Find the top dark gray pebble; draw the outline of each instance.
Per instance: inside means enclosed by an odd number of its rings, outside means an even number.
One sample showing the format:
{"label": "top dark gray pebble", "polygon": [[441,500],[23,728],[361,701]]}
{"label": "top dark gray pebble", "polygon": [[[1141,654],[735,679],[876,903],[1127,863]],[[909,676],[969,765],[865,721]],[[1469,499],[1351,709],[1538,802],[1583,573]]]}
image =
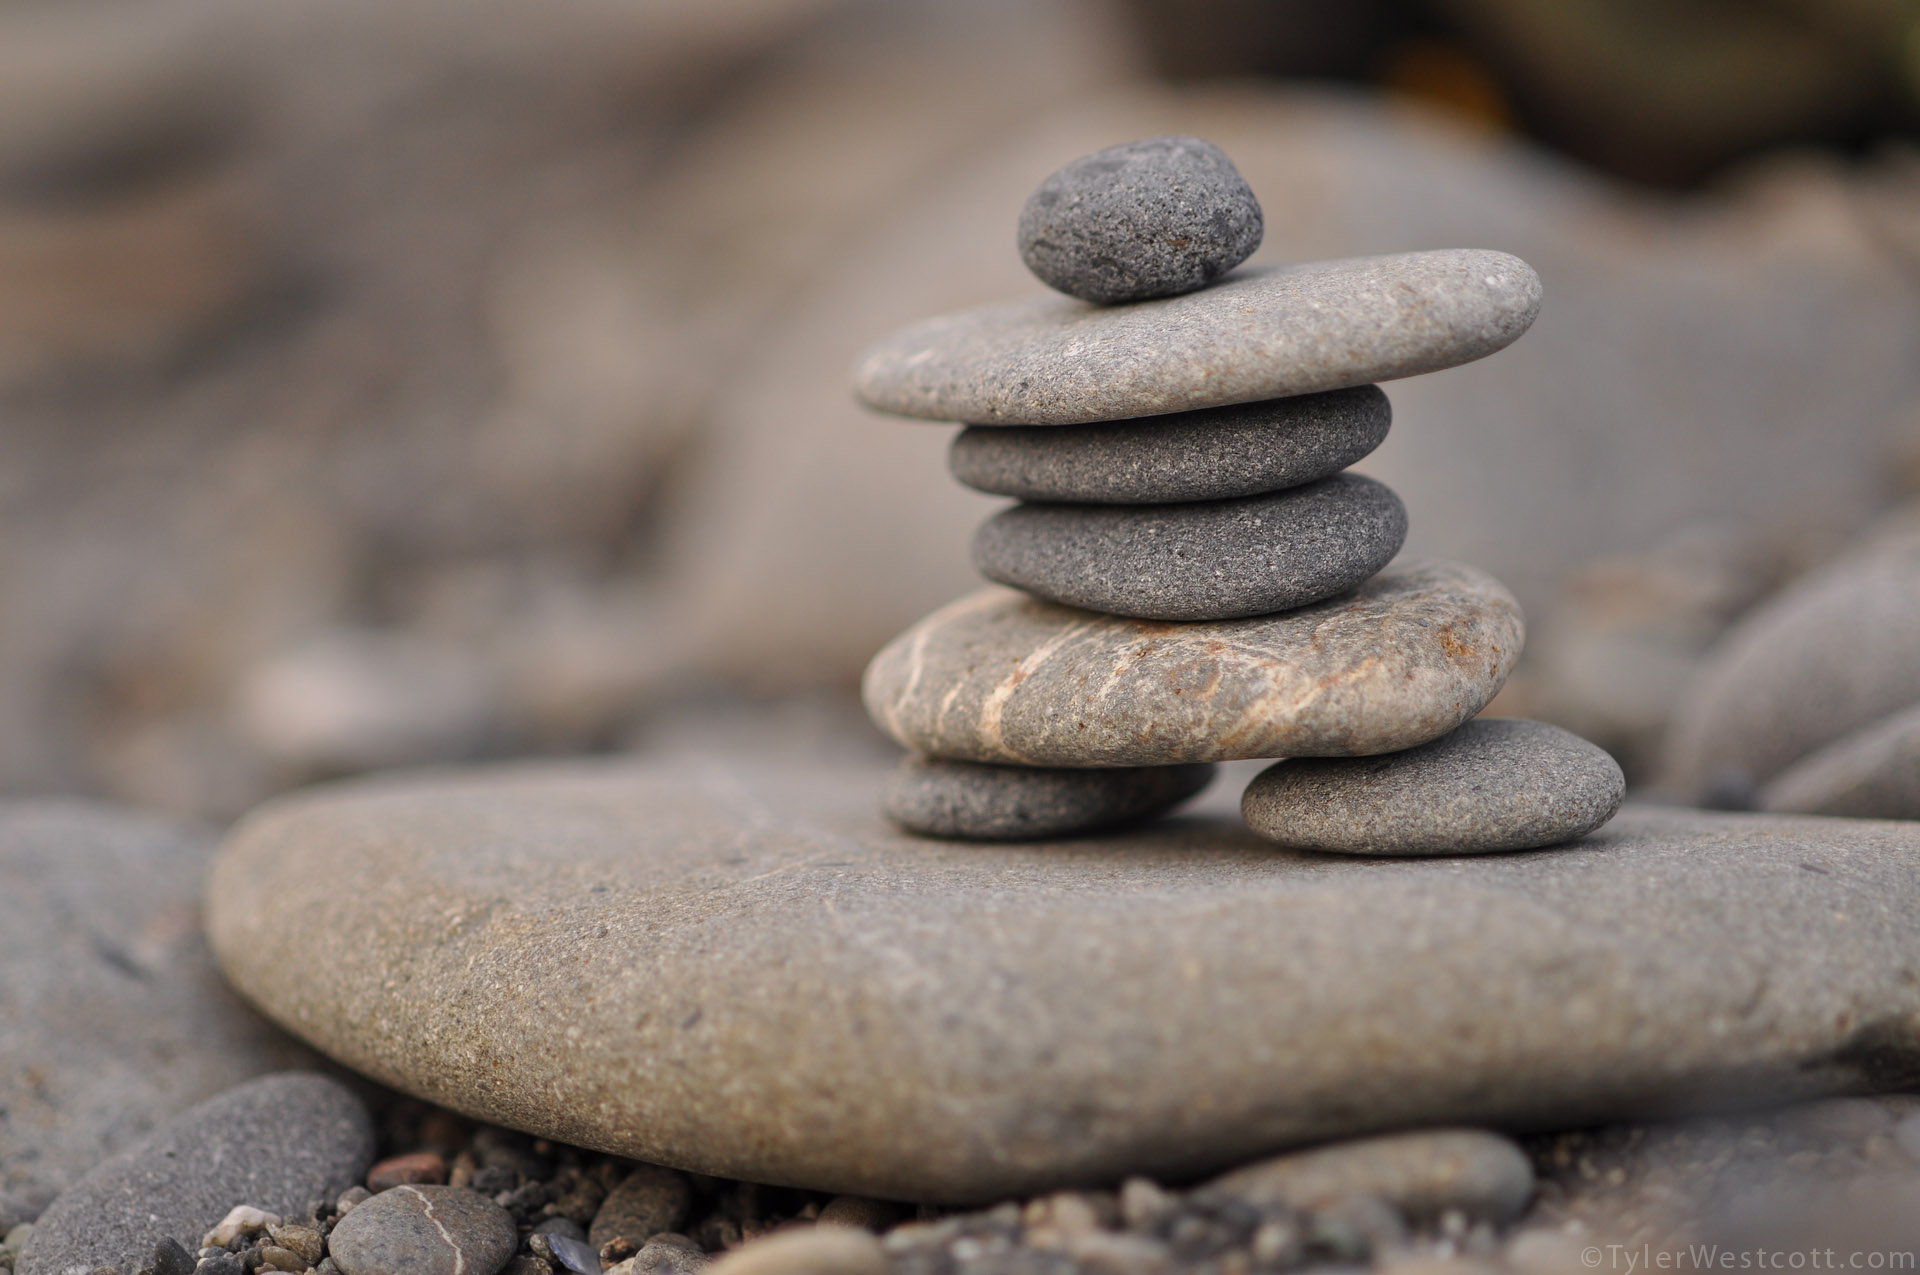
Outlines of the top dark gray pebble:
{"label": "top dark gray pebble", "polygon": [[335,1227],[329,1241],[330,1254],[343,1275],[494,1275],[512,1259],[519,1240],[513,1219],[496,1201],[462,1187],[408,1184],[383,1191],[353,1208]]}
{"label": "top dark gray pebble", "polygon": [[1233,498],[1287,489],[1339,472],[1370,454],[1387,437],[1392,413],[1386,396],[1377,386],[1369,386],[1134,420],[1064,427],[974,426],[957,433],[949,452],[949,469],[960,481],[979,490],[1031,501],[1118,504],[1149,504]]}
{"label": "top dark gray pebble", "polygon": [[336,1081],[314,1073],[294,1072],[267,1076],[232,1089],[176,1117],[144,1141],[95,1167],[64,1193],[42,1214],[20,1259],[19,1275],[56,1275],[108,1265],[130,1272],[151,1258],[160,1239],[172,1238],[189,1250],[236,1205],[244,1203],[285,1216],[297,1215],[315,1201],[334,1198],[364,1175],[375,1151],[371,1121],[361,1101]]}
{"label": "top dark gray pebble", "polygon": [[1240,263],[1257,250],[1263,235],[1263,215],[1256,197],[1230,159],[1217,146],[1195,137],[1165,136],[1125,143],[1076,159],[1047,178],[1027,201],[1019,218],[1018,239],[1022,259],[1039,279],[1061,292],[1094,303],[1129,302],[1176,295],[1200,289]]}
{"label": "top dark gray pebble", "polygon": [[1254,831],[1289,848],[1387,856],[1463,854],[1531,849],[1573,841],[1608,821],[1623,801],[1625,786],[1620,766],[1603,750],[1572,733],[1544,723],[1513,719],[1473,719],[1433,742],[1401,752],[1357,758],[1288,760],[1269,768],[1248,785],[1242,800],[1243,817]]}
{"label": "top dark gray pebble", "polygon": [[906,416],[982,424],[1062,425],[1135,418],[1332,390],[1427,373],[1478,359],[1504,348],[1527,330],[1541,306],[1540,280],[1526,262],[1496,250],[1454,249],[1277,267],[1247,268],[1203,291],[1124,307],[1098,308],[1058,296],[1039,296],[920,321],[878,341],[862,354],[854,371],[856,393],[869,407]]}

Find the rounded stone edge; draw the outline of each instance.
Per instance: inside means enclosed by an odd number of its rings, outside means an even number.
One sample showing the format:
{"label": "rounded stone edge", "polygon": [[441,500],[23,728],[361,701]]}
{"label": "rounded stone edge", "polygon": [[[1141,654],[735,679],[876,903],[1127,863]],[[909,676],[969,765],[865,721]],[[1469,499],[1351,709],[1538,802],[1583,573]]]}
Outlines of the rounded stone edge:
{"label": "rounded stone edge", "polygon": [[[881,813],[903,830],[915,835],[944,840],[992,842],[1038,841],[1130,827],[1156,819],[1196,796],[1212,783],[1218,768],[1210,763],[1124,768],[1026,767],[954,760],[909,753],[889,776],[880,798]],[[1067,788],[1068,806],[1079,797],[1079,807],[1056,812],[1050,817],[1019,817],[1022,811],[1006,812],[983,820],[964,809],[968,797],[982,789],[968,786],[1004,782],[1017,787],[1025,781],[1044,800],[1047,785]]]}
{"label": "rounded stone edge", "polygon": [[[966,425],[955,433],[946,452],[949,474],[972,490],[1029,502],[1141,506],[1257,496],[1297,487],[1340,473],[1372,454],[1388,438],[1392,423],[1391,403],[1378,385],[1370,383],[1333,391],[1123,420],[1060,426]],[[1006,474],[994,445],[1012,437],[1042,453],[1051,447],[1068,454],[1076,447],[1097,448],[1096,432],[1123,448],[1132,443],[1149,450],[1156,432],[1165,431],[1175,447],[1215,429],[1346,432],[1345,445],[1329,449],[1322,462],[1278,480],[1271,477],[1247,478],[1225,488],[1164,475],[1156,476],[1157,490],[1141,495],[1145,482],[1126,487],[1114,474],[1089,465],[1103,485],[1088,480],[1075,483]],[[1259,420],[1262,415],[1296,418]]]}
{"label": "rounded stone edge", "polygon": [[[1381,572],[1403,548],[1411,523],[1403,501],[1386,484],[1363,475],[1337,473],[1303,485],[1231,500],[1186,502],[1180,504],[1111,506],[1021,503],[990,516],[977,529],[970,543],[970,561],[981,577],[1057,604],[1126,619],[1171,623],[1207,623],[1280,615],[1334,599],[1351,592]],[[1100,518],[1102,509],[1136,514],[1294,497],[1308,498],[1308,488],[1362,492],[1343,513],[1349,532],[1364,521],[1368,535],[1342,535],[1345,545],[1370,544],[1370,552],[1355,555],[1335,569],[1318,570],[1318,582],[1266,593],[1237,603],[1190,601],[1176,605],[1154,599],[1157,593],[1179,591],[1169,588],[1116,588],[1082,580],[1049,580],[1034,572],[1019,569],[993,541],[1035,510],[1056,510],[1068,517]],[[1211,567],[1202,559],[1189,564],[1192,576],[1208,576]],[[1272,549],[1284,553],[1288,537],[1279,537]]]}
{"label": "rounded stone edge", "polygon": [[[1296,758],[1280,760],[1257,775],[1243,791],[1240,804],[1243,821],[1258,835],[1285,848],[1366,858],[1411,858],[1520,852],[1570,844],[1606,825],[1618,812],[1625,799],[1625,775],[1614,758],[1597,745],[1563,728],[1519,718],[1472,718],[1440,736],[1408,749],[1364,758]],[[1519,722],[1554,733],[1556,744],[1581,753],[1596,764],[1596,779],[1604,775],[1609,781],[1606,794],[1597,794],[1593,811],[1580,820],[1563,826],[1552,834],[1490,831],[1478,836],[1428,834],[1388,848],[1375,837],[1355,838],[1342,845],[1322,835],[1287,835],[1282,820],[1258,808],[1284,778],[1300,774],[1302,770],[1327,771],[1440,748],[1459,731],[1470,728],[1476,722]]]}
{"label": "rounded stone edge", "polygon": [[[1075,158],[1049,174],[1023,204],[1017,223],[1016,244],[1020,257],[1034,277],[1062,294],[1099,305],[1121,304],[1186,294],[1204,287],[1242,263],[1257,250],[1264,238],[1264,211],[1254,191],[1228,155],[1218,145],[1193,135],[1169,134],[1127,141]],[[1163,233],[1168,227],[1127,225],[1130,239],[1149,241],[1117,243],[1083,235],[1076,248],[1050,252],[1042,234],[1051,210],[1042,202],[1046,193],[1086,181],[1079,170],[1108,156],[1127,156],[1144,148],[1169,145],[1192,152],[1190,161],[1213,170],[1205,175],[1210,197],[1219,208],[1235,214],[1224,252],[1211,262],[1200,256],[1188,257],[1190,278],[1173,285],[1096,286],[1113,270],[1101,267],[1126,249],[1149,250],[1156,231]]]}
{"label": "rounded stone edge", "polygon": [[[1510,591],[1489,573],[1463,564],[1440,560],[1390,566],[1369,584],[1391,575],[1396,586],[1409,577],[1451,576],[1453,587],[1480,591],[1488,603],[1483,621],[1498,632],[1498,662],[1481,694],[1465,697],[1443,729],[1415,734],[1400,733],[1333,750],[1308,753],[1261,735],[1256,742],[1237,747],[1184,750],[1168,755],[1113,755],[1094,762],[1076,761],[1070,764],[1089,767],[1155,765],[1273,759],[1291,756],[1358,756],[1403,751],[1441,736],[1482,712],[1508,680],[1524,646],[1526,629],[1522,608]],[[939,627],[965,612],[1018,603],[1057,607],[1066,623],[1111,622],[1119,624],[1145,623],[1065,608],[1002,586],[989,586],[958,598],[915,622],[884,645],[867,664],[860,681],[860,699],[869,718],[882,733],[910,752],[933,753],[953,759],[1013,765],[1065,765],[1069,762],[1039,752],[1023,753],[983,746],[976,735],[964,739],[920,737],[899,721],[899,701],[913,690],[918,674],[907,674],[903,684],[891,686],[898,663],[918,664],[918,649]],[[1261,619],[1219,622],[1229,624],[1260,623]]]}
{"label": "rounded stone edge", "polygon": [[[1457,254],[1477,268],[1508,272],[1518,304],[1499,311],[1477,340],[1462,343],[1456,356],[1410,368],[1391,364],[1360,374],[1308,377],[1250,388],[1216,386],[1175,407],[1142,400],[1137,411],[1090,410],[1031,404],[1023,409],[966,395],[945,396],[964,400],[950,403],[941,395],[903,383],[876,385],[889,365],[904,367],[916,363],[921,355],[900,353],[900,347],[924,346],[930,337],[945,328],[976,321],[1007,322],[1011,308],[1042,303],[1081,307],[1084,314],[1102,313],[1102,308],[1056,294],[997,303],[918,320],[864,346],[852,365],[852,394],[859,403],[876,412],[909,419],[953,423],[1050,426],[1097,423],[1291,397],[1434,373],[1483,359],[1512,345],[1531,328],[1541,309],[1545,292],[1537,271],[1521,257],[1496,249],[1450,249],[1302,263],[1302,267],[1372,263],[1394,258]],[[1274,268],[1251,267],[1218,280],[1218,286],[1275,272]],[[1181,305],[1197,293],[1135,303],[1122,309]]]}

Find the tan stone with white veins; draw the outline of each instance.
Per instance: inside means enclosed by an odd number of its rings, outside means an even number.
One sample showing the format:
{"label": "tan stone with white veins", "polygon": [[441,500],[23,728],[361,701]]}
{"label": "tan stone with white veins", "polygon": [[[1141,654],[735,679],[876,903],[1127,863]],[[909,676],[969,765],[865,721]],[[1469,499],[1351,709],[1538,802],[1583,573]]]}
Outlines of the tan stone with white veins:
{"label": "tan stone with white veins", "polygon": [[1518,604],[1496,580],[1470,567],[1439,563],[1389,568],[1345,597],[1279,614],[1238,620],[1179,624],[1126,619],[1052,604],[1012,590],[985,589],[938,610],[889,643],[867,668],[862,695],[873,720],[900,744],[923,753],[962,760],[1056,766],[1133,766],[1270,757],[1365,755],[1406,749],[1443,735],[1479,712],[1503,684],[1521,650],[1525,634]]}
{"label": "tan stone with white veins", "polygon": [[1530,327],[1542,303],[1540,279],[1520,258],[1490,250],[1456,249],[1274,267],[1246,268],[1197,293],[1107,308],[1053,295],[992,305],[914,323],[868,347],[855,368],[855,391],[875,409],[913,417],[984,424],[1060,425],[1143,417],[1350,387],[1426,373],[1484,358],[1512,343]]}

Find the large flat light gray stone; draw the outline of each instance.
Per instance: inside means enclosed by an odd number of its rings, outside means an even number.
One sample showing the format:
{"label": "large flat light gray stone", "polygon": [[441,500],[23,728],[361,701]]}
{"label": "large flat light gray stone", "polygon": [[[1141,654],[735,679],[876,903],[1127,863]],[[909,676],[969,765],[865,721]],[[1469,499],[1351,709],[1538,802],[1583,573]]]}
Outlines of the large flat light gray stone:
{"label": "large flat light gray stone", "polygon": [[856,363],[855,390],[869,406],[899,415],[987,424],[1075,424],[1177,412],[1342,388],[1428,373],[1487,356],[1518,340],[1539,312],[1541,281],[1526,263],[1506,253],[1473,248],[1244,269],[1201,292],[1106,309],[1058,296],[1032,297],[918,322],[868,347]]}
{"label": "large flat light gray stone", "polygon": [[886,768],[709,756],[539,765],[342,785],[282,799],[244,820],[226,843],[212,881],[211,936],[224,967],[248,997],[344,1062],[423,1098],[555,1138],[691,1170],[837,1192],[960,1202],[1143,1173],[1177,1181],[1312,1141],[1420,1125],[1471,1123],[1518,1130],[1914,1082],[1920,1075],[1920,828],[1905,824],[1632,807],[1574,848],[1470,859],[1362,861],[1274,849],[1213,803],[1127,836],[1001,847],[939,844],[891,832],[874,809]]}
{"label": "large flat light gray stone", "polygon": [[215,839],[202,827],[110,805],[72,800],[20,800],[0,804],[0,1110],[0,1189],[43,1199],[64,1188],[99,1161],[149,1135],[163,1121],[224,1089],[267,1071],[313,1064],[314,1056],[250,1010],[225,984],[214,965],[202,931],[199,896]]}
{"label": "large flat light gray stone", "polygon": [[1277,615],[1185,624],[1128,619],[1052,604],[1012,590],[986,589],[958,600],[905,631],[873,658],[864,677],[862,697],[876,725],[908,749],[958,760],[1053,766],[1141,766],[1268,757],[1363,755],[1407,749],[1447,733],[1485,707],[1510,673],[1525,638],[1519,609],[1505,589],[1481,572],[1453,564],[1390,567],[1347,596]]}

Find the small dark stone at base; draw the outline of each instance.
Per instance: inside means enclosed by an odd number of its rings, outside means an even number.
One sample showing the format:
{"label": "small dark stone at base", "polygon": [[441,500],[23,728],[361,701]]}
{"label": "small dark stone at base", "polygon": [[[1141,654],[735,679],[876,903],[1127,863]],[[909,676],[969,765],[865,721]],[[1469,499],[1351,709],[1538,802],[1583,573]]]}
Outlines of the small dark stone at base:
{"label": "small dark stone at base", "polygon": [[1045,768],[995,765],[908,756],[889,779],[880,800],[883,813],[906,830],[928,836],[968,840],[1029,840],[1069,835],[1141,821],[1163,814],[1205,789],[1216,771],[1211,764],[1107,769]]}

